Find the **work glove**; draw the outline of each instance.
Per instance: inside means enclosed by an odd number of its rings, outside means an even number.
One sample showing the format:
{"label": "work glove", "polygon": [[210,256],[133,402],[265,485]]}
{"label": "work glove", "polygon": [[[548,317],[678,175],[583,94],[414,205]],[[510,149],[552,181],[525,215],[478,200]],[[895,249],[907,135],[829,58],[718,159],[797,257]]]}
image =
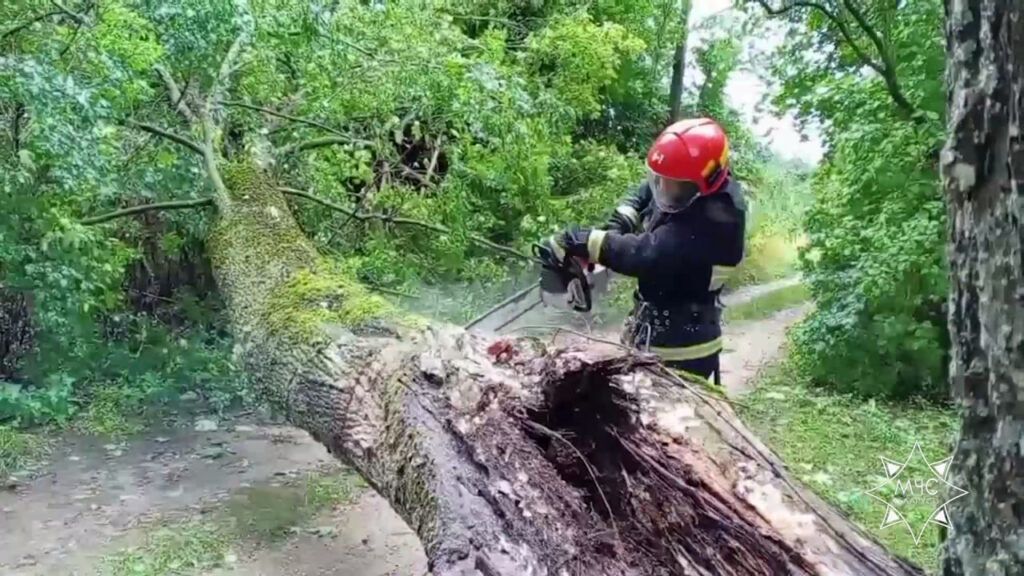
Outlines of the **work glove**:
{"label": "work glove", "polygon": [[590,258],[587,244],[590,237],[591,230],[586,228],[573,227],[563,232],[552,236],[544,243],[555,253],[559,260],[564,261],[566,256],[571,256],[586,259]]}

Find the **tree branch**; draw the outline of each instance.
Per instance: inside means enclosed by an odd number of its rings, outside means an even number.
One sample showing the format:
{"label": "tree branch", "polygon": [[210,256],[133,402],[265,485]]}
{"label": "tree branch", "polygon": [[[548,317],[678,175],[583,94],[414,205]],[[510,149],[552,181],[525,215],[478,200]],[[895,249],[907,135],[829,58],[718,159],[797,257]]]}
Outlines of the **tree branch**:
{"label": "tree branch", "polygon": [[165,138],[190,149],[200,155],[204,155],[204,151],[202,146],[190,139],[173,133],[158,127],[150,124],[137,122],[130,120],[126,122],[127,125],[152,134]]}
{"label": "tree branch", "polygon": [[[330,209],[347,215],[354,219],[361,221],[375,220],[388,223],[418,227],[443,234],[454,234],[451,229],[441,225],[425,221],[374,213],[360,213],[302,190],[280,186],[277,190],[284,194],[309,200]],[[467,238],[477,244],[519,259],[534,261],[532,257],[513,248],[497,244],[474,234],[467,234]]]}
{"label": "tree branch", "polygon": [[808,8],[816,10],[823,14],[828,20],[834,24],[855,54],[862,63],[884,76],[885,72],[882,65],[878,63],[866,53],[854,39],[848,26],[841,16],[823,5],[815,2],[803,0],[797,0],[776,8],[771,7],[769,0],[756,0],[765,10],[770,15],[783,15],[797,8]]}
{"label": "tree branch", "polygon": [[184,100],[184,94],[180,89],[169,71],[161,65],[157,65],[154,70],[164,83],[167,89],[171,105],[180,114],[190,123],[194,123],[196,119],[195,115]]}
{"label": "tree branch", "polygon": [[209,206],[214,204],[213,198],[202,198],[192,200],[172,201],[160,203],[145,204],[131,207],[119,210],[105,214],[84,219],[79,222],[84,225],[92,225],[104,223],[115,219],[132,215],[151,211],[185,209]]}
{"label": "tree branch", "polygon": [[59,10],[59,12],[67,16],[73,20],[80,25],[85,25],[85,18],[81,15],[70,10],[60,2],[57,0],[51,0],[51,4]]}
{"label": "tree branch", "polygon": [[219,93],[235,69],[235,61],[238,57],[245,39],[245,34],[241,33],[235,38],[221,63],[219,70],[206,101],[205,110],[208,115],[211,111],[213,103],[220,99]]}
{"label": "tree branch", "polygon": [[864,14],[856,4],[854,0],[842,0],[843,5],[864,32],[875,47],[882,61],[884,70],[880,72],[885,80],[888,90],[897,105],[909,115],[914,115],[915,107],[908,101],[902,91],[897,74],[896,63],[887,44],[870,24]]}
{"label": "tree branch", "polygon": [[403,174],[410,177],[414,179],[424,186],[430,186],[429,179],[423,175],[413,170],[409,167],[403,164],[402,163],[401,168]]}
{"label": "tree branch", "polygon": [[21,120],[25,110],[24,105],[20,102],[16,102],[13,113],[11,115],[11,134],[14,153],[17,155],[20,150],[21,128]]}
{"label": "tree branch", "polygon": [[377,59],[380,57],[371,51],[349,40],[342,37],[332,37],[332,39],[343,44],[352,49],[356,51],[361,53],[366,56],[373,59]]}
{"label": "tree branch", "polygon": [[62,16],[64,13],[58,10],[39,15],[39,16],[32,18],[21,24],[17,25],[10,29],[0,34],[0,40],[4,39],[31,26],[36,23],[55,16]]}
{"label": "tree branch", "polygon": [[220,99],[219,94],[224,87],[235,68],[234,64],[241,50],[246,36],[244,32],[236,37],[229,48],[222,61],[220,67],[200,112],[199,118],[203,133],[204,141],[201,150],[204,162],[204,166],[215,192],[214,201],[221,210],[227,210],[231,204],[229,194],[221,176],[217,163],[217,155],[215,147],[215,136],[217,129],[213,117],[213,104]]}
{"label": "tree branch", "polygon": [[861,62],[879,74],[882,78],[895,104],[910,117],[915,113],[915,107],[905,98],[896,75],[895,65],[890,56],[883,40],[869,24],[863,14],[854,4],[852,0],[842,0],[843,5],[852,15],[858,26],[868,37],[879,53],[882,63],[878,62],[867,53],[854,38],[846,21],[837,13],[820,3],[808,0],[794,0],[776,8],[771,5],[769,0],[755,0],[768,14],[774,16],[786,14],[796,8],[807,8],[816,10],[828,19],[839,31],[846,43]]}
{"label": "tree branch", "polygon": [[439,136],[434,144],[434,149],[428,168],[425,178],[429,184],[437,164],[443,140],[443,136]]}

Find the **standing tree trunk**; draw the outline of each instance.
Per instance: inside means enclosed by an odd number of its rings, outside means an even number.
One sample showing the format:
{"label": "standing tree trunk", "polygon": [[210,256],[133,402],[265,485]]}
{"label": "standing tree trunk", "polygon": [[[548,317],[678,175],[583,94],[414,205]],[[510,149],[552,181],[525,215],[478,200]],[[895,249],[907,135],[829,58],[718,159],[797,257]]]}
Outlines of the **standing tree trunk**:
{"label": "standing tree trunk", "polygon": [[10,380],[14,381],[18,379],[18,368],[21,360],[33,347],[35,334],[32,323],[31,308],[31,299],[27,294],[13,291],[0,284],[0,381]]}
{"label": "standing tree trunk", "polygon": [[969,495],[954,501],[950,511],[951,528],[945,550],[943,572],[949,575],[1024,574],[1024,224],[1024,143],[1021,139],[1021,114],[1024,108],[1024,8],[1018,0],[947,0],[947,32],[949,93],[948,108],[950,133],[942,157],[943,182],[948,201],[952,287],[949,319],[952,342],[951,384],[963,414],[958,448],[953,463],[953,484],[969,491]]}
{"label": "standing tree trunk", "polygon": [[686,54],[688,38],[689,17],[691,10],[691,0],[682,0],[681,9],[681,20],[680,37],[674,52],[672,73],[670,85],[669,104],[669,124],[680,119],[683,87],[686,65]]}
{"label": "standing tree trunk", "polygon": [[728,404],[708,397],[647,358],[615,348],[553,349],[534,339],[502,340],[401,315],[321,257],[296,225],[287,202],[259,169],[235,165],[223,170],[229,198],[209,243],[217,282],[226,300],[243,359],[260,390],[302,428],[352,466],[392,505],[422,540],[434,576],[467,576],[844,575],[857,576],[921,574],[915,567],[894,556],[788,477],[782,464],[739,423]]}

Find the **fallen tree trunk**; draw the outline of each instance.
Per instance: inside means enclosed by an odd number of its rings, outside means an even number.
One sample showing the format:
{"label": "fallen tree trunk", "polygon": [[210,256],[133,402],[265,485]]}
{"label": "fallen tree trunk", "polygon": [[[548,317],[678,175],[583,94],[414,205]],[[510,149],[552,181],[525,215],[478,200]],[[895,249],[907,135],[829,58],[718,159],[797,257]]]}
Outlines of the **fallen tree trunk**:
{"label": "fallen tree trunk", "polygon": [[615,348],[549,349],[535,339],[501,340],[404,316],[361,288],[345,272],[319,258],[294,221],[286,201],[256,169],[235,166],[225,171],[233,208],[222,215],[210,243],[217,280],[228,304],[242,357],[261,391],[331,452],[354,467],[385,498],[421,538],[434,576],[481,574],[491,576],[556,575],[854,574],[859,576],[919,574],[921,570],[893,556],[826,505],[789,480],[778,460],[744,429],[726,403],[704,396],[648,358]]}

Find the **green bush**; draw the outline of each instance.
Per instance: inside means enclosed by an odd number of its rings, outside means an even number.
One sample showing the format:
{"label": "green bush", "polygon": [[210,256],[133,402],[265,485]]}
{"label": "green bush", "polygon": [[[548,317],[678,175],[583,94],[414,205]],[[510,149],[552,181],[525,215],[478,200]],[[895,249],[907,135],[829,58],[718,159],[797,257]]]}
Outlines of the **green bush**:
{"label": "green bush", "polygon": [[903,161],[890,158],[884,165],[873,168],[857,151],[865,142],[848,141],[839,147],[832,164],[818,175],[815,202],[807,217],[808,247],[802,257],[801,266],[817,305],[816,311],[795,331],[796,357],[800,365],[815,382],[865,394],[901,397],[918,395],[937,397],[944,396],[948,341],[944,308],[947,284],[944,248],[945,211],[935,174],[927,163],[914,158],[925,158],[932,138],[917,131],[896,132],[879,127],[878,147],[910,151]]}
{"label": "green bush", "polygon": [[[941,30],[943,15],[940,3],[910,2],[902,4],[868,3],[864,8],[867,21],[887,23],[876,27],[885,54],[896,55],[899,95],[877,74],[864,75],[864,54],[853,53],[848,42],[836,40],[833,24],[810,11],[793,16],[798,25],[772,60],[773,74],[782,82],[774,103],[781,109],[795,111],[802,120],[819,120],[828,150],[813,183],[814,201],[806,216],[807,245],[801,256],[801,269],[817,305],[812,315],[794,332],[798,364],[815,383],[846,391],[892,397],[944,397],[948,342],[944,305],[947,292],[945,255],[945,212],[936,170],[944,129],[945,92],[943,84],[944,52]],[[885,57],[871,47],[866,56],[876,61]]]}

